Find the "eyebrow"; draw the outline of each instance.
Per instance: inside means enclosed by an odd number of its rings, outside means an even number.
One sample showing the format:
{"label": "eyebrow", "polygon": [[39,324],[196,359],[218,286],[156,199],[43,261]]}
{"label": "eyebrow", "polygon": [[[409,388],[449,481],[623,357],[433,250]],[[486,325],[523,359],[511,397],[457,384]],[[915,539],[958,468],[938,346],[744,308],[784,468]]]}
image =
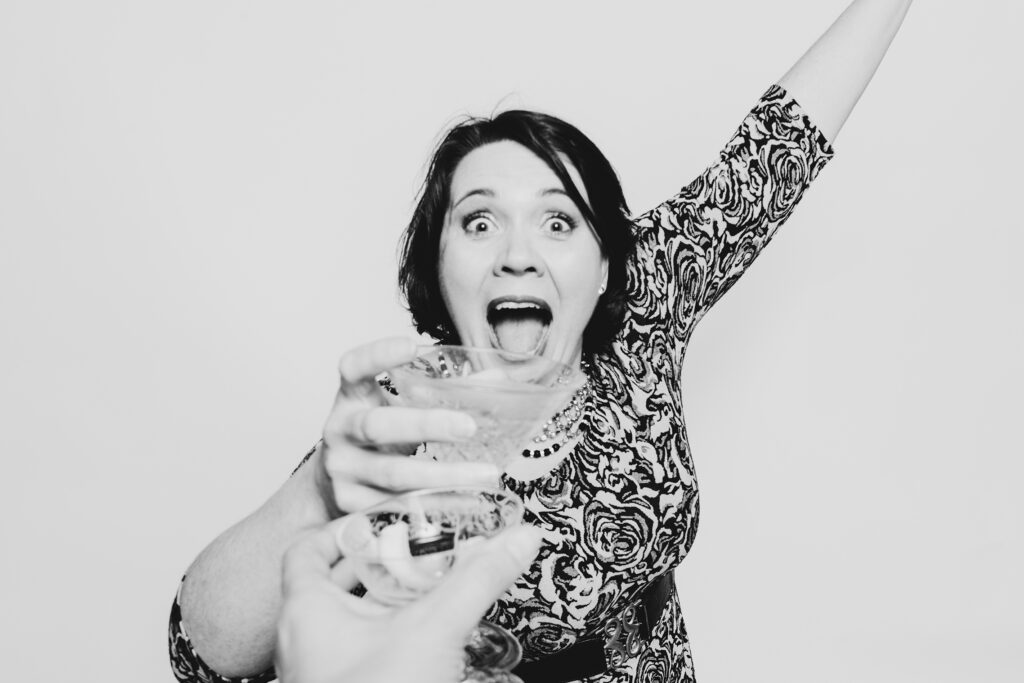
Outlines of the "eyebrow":
{"label": "eyebrow", "polygon": [[[453,209],[467,199],[473,196],[482,196],[491,198],[496,197],[496,193],[492,190],[487,188],[479,188],[468,191],[452,205]],[[568,193],[561,188],[548,188],[539,192],[538,195],[544,197],[552,195],[560,195],[568,197]]]}
{"label": "eyebrow", "polygon": [[494,191],[486,188],[480,188],[471,190],[465,194],[452,205],[452,208],[457,207],[460,203],[473,196],[478,196],[495,197],[496,195]]}

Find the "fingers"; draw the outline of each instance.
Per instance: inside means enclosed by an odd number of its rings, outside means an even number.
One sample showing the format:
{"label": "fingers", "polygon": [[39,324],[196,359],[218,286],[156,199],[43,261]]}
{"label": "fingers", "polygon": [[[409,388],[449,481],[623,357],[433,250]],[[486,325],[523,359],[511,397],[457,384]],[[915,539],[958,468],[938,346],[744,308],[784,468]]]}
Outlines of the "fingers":
{"label": "fingers", "polygon": [[[542,540],[541,530],[527,525],[518,525],[489,540],[469,559],[456,565],[439,586],[415,604],[415,608],[431,620],[431,628],[441,640],[464,638],[487,610],[530,565],[539,551]],[[436,614],[445,614],[445,619],[437,619]]]}
{"label": "fingers", "polygon": [[358,394],[367,381],[372,382],[375,376],[388,369],[409,361],[415,357],[416,349],[415,342],[407,338],[394,337],[380,340],[360,346],[344,354],[339,361],[338,368],[340,380],[340,390],[343,395]]}
{"label": "fingers", "polygon": [[[376,504],[389,495],[415,489],[462,485],[497,486],[500,474],[495,466],[475,463],[437,463],[394,455],[409,444],[458,441],[468,438],[476,432],[476,425],[472,418],[462,412],[447,410],[429,410],[382,404],[384,397],[373,378],[382,371],[410,360],[416,355],[416,344],[407,338],[390,338],[364,345],[345,354],[339,361],[340,387],[336,401],[324,427],[322,456],[318,461],[319,489],[331,514],[360,509]],[[330,503],[332,493],[336,506]]]}
{"label": "fingers", "polygon": [[338,411],[337,420],[332,420],[328,427],[351,443],[363,445],[420,443],[428,441],[458,441],[471,437],[476,430],[476,424],[470,416],[457,411],[398,407],[366,407],[358,404]]}
{"label": "fingers", "polygon": [[412,359],[416,352],[416,345],[407,338],[390,338],[364,345],[344,354],[339,362],[340,386],[337,399],[325,426],[323,436],[326,443],[332,447],[344,442],[360,445],[378,445],[420,443],[427,441],[455,441],[471,437],[476,432],[476,424],[469,416],[456,411],[426,410],[381,405],[383,398],[374,378],[381,372]]}
{"label": "fingers", "polygon": [[360,583],[356,575],[352,561],[347,559],[343,559],[330,569],[330,579],[336,585],[346,591],[351,591]]}
{"label": "fingers", "polygon": [[395,494],[357,483],[335,476],[331,481],[333,494],[337,507],[344,513],[354,512],[374,506],[394,496]]}
{"label": "fingers", "polygon": [[336,498],[343,509],[350,510],[362,509],[396,493],[418,489],[451,486],[477,486],[496,487],[500,480],[500,472],[495,465],[484,463],[439,463],[431,460],[412,458],[405,456],[366,451],[356,448],[329,449],[325,454],[323,466],[330,476]]}

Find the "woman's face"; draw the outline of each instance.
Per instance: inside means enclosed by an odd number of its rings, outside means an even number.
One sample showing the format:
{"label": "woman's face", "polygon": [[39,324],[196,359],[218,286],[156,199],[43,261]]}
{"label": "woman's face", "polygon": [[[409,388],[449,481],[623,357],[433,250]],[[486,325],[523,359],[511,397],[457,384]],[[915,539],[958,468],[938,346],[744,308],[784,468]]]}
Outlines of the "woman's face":
{"label": "woman's face", "polygon": [[[607,261],[594,232],[551,169],[527,148],[509,140],[481,146],[465,156],[454,171],[450,191],[451,202],[440,239],[439,276],[444,301],[462,344],[538,354],[576,365],[582,352],[582,336],[607,278]],[[578,171],[563,157],[571,179],[589,203]]]}

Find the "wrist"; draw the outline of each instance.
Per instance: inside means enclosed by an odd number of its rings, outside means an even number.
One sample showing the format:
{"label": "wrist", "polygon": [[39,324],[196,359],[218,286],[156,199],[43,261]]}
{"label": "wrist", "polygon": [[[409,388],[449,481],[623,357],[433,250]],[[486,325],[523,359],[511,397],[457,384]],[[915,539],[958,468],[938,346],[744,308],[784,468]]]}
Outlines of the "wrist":
{"label": "wrist", "polygon": [[290,525],[295,531],[319,527],[342,514],[334,502],[331,481],[322,464],[323,450],[323,442],[319,442],[293,472],[280,491],[261,508],[261,514],[267,514],[276,519],[291,519]]}
{"label": "wrist", "polygon": [[317,445],[306,467],[311,486],[320,505],[319,510],[324,522],[343,516],[345,512],[338,507],[331,478],[324,465],[324,459],[326,447],[322,439]]}

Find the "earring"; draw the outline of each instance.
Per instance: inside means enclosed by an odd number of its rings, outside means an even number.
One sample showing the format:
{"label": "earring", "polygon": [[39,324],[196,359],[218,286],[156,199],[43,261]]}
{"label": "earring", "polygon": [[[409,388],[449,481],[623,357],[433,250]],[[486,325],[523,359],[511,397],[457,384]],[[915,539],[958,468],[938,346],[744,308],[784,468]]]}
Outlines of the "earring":
{"label": "earring", "polygon": [[606,289],[606,284],[602,283],[603,284],[599,287],[598,292],[599,295],[603,295],[605,293]]}

